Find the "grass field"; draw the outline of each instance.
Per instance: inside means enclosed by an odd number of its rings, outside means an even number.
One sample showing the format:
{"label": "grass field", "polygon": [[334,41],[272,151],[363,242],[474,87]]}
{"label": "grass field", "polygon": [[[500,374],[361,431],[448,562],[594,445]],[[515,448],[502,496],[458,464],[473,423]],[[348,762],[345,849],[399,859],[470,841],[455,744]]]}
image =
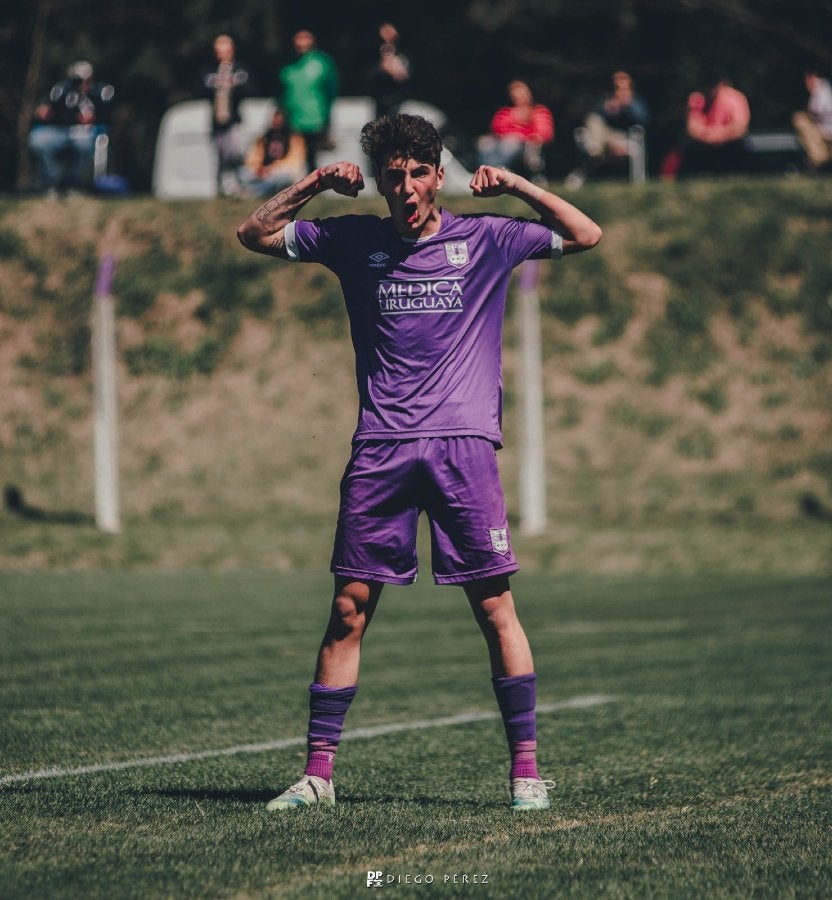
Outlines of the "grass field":
{"label": "grass field", "polygon": [[[306,686],[328,603],[328,578],[251,572],[233,574],[7,573],[0,574],[2,741],[0,797],[0,897],[353,897],[365,894],[368,869],[397,877],[434,876],[433,885],[385,884],[384,892],[486,897],[819,897],[832,895],[832,758],[830,579],[821,577],[516,577],[514,587],[536,655],[542,704],[602,694],[609,702],[546,713],[539,717],[542,771],[558,783],[551,812],[520,817],[507,811],[505,738],[496,718],[345,740],[336,766],[337,808],[277,816],[266,814],[263,803],[301,771],[305,722]],[[424,585],[387,591],[365,645],[362,686],[346,726],[351,730],[493,710],[485,652],[459,590]],[[41,769],[89,766],[282,740],[282,749],[12,781],[8,777]]]}

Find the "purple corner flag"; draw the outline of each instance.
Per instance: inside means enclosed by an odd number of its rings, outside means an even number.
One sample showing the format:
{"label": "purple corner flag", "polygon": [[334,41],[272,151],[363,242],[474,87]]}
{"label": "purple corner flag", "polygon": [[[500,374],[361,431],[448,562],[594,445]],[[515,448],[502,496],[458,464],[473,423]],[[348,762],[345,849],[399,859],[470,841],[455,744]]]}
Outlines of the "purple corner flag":
{"label": "purple corner flag", "polygon": [[101,297],[109,296],[111,293],[116,264],[114,255],[107,254],[100,260],[95,287],[95,295]]}

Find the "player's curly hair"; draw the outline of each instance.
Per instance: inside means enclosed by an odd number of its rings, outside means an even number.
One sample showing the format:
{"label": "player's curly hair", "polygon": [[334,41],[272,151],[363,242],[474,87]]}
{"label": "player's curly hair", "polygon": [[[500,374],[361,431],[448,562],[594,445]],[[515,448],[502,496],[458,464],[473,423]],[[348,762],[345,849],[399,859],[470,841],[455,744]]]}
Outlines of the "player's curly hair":
{"label": "player's curly hair", "polygon": [[441,160],[442,140],[437,130],[431,122],[420,116],[400,113],[395,115],[383,116],[365,125],[362,129],[360,139],[362,149],[371,161],[374,171],[377,175],[388,158],[397,158],[412,159],[418,162],[432,164],[438,168]]}

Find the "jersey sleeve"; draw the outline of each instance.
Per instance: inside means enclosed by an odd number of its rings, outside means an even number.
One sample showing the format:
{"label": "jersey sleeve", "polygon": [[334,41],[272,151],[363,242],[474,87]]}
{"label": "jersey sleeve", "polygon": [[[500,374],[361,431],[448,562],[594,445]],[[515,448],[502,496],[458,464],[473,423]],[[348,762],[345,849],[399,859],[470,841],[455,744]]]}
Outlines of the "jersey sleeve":
{"label": "jersey sleeve", "polygon": [[306,220],[301,219],[292,221],[285,227],[284,232],[288,260],[294,262],[318,262],[330,268],[336,267],[339,250],[336,219]]}
{"label": "jersey sleeve", "polygon": [[562,235],[542,223],[522,218],[494,217],[486,217],[486,221],[491,229],[497,244],[503,255],[512,268],[527,259],[559,259],[562,254]]}

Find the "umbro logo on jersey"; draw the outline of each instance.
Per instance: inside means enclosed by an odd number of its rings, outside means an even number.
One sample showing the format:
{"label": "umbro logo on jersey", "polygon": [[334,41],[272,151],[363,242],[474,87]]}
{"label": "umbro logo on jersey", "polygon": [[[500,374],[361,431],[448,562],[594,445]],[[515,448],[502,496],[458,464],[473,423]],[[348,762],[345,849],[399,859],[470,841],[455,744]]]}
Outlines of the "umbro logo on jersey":
{"label": "umbro logo on jersey", "polygon": [[385,267],[390,257],[384,252],[379,251],[369,256],[369,262],[371,267],[377,268],[381,268]]}

